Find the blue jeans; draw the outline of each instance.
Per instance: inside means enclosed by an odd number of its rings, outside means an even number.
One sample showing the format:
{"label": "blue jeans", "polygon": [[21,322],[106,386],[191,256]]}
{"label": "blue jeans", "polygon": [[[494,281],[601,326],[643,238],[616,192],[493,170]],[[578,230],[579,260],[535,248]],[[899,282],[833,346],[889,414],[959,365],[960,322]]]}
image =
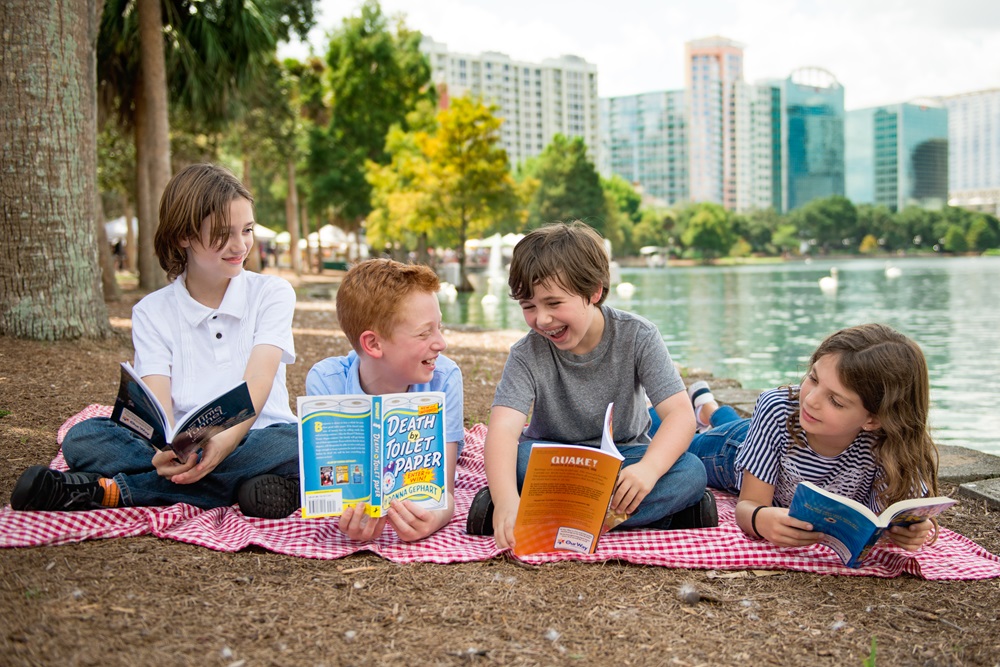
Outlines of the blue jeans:
{"label": "blue jeans", "polygon": [[[706,487],[706,477],[704,467],[697,458],[689,453],[684,453],[675,463],[656,483],[651,491],[641,502],[637,510],[619,527],[626,528],[636,528],[646,526],[663,529],[668,528],[672,514],[699,503]],[[525,441],[518,444],[517,475],[518,491],[521,491],[527,468],[532,444],[539,441]],[[619,445],[618,449],[625,458],[622,465],[626,467],[639,462],[647,450],[647,445]]]}
{"label": "blue jeans", "polygon": [[147,441],[107,418],[97,417],[80,422],[67,432],[62,445],[64,458],[72,471],[95,472],[114,479],[121,491],[122,503],[127,506],[160,506],[183,502],[205,509],[234,504],[239,485],[254,476],[271,473],[286,477],[298,477],[298,440],[297,423],[274,424],[264,428],[251,430],[238,447],[209,474],[194,484],[176,484],[159,475],[151,463],[156,450]]}
{"label": "blue jeans", "polygon": [[740,447],[745,440],[751,420],[747,418],[741,418],[731,406],[722,406],[713,413],[710,420],[712,428],[707,431],[695,435],[689,447],[688,452],[698,457],[705,466],[708,486],[735,494],[739,493],[738,483],[739,477],[735,464],[736,456]]}

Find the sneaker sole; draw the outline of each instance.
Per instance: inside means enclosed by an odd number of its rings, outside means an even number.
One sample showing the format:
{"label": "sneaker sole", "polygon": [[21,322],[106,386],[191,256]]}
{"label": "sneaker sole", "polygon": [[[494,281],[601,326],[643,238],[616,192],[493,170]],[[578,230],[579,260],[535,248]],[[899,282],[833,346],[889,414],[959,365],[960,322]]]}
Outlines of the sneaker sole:
{"label": "sneaker sole", "polygon": [[277,519],[285,518],[300,508],[299,485],[299,480],[295,478],[286,478],[276,475],[265,475],[247,481],[240,487],[237,500],[241,511],[245,516],[258,518]]}

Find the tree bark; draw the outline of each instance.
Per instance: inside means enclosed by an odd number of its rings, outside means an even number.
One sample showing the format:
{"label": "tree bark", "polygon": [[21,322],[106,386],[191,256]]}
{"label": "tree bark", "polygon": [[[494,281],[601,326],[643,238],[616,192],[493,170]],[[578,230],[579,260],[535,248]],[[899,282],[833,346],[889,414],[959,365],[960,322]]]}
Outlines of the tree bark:
{"label": "tree bark", "polygon": [[97,178],[96,125],[96,70],[97,0],[46,0],[35,3],[3,3],[0,7],[0,62],[4,63],[0,86],[0,182],[0,334],[42,340],[58,340],[109,335],[108,313],[102,297],[95,235]]}
{"label": "tree bark", "polygon": [[101,277],[103,298],[107,302],[118,301],[121,297],[121,290],[116,279],[115,259],[112,255],[104,223],[105,216],[100,196],[95,190],[95,227]]}
{"label": "tree bark", "polygon": [[[161,0],[137,0],[142,78],[140,92],[144,103],[141,108],[146,116],[143,142],[142,159],[147,167],[148,205],[153,212],[152,220],[156,220],[160,198],[171,176],[168,107],[164,42]],[[166,282],[164,273],[157,265],[140,274],[140,287],[151,290],[163,286]],[[152,251],[153,235],[140,233],[140,244]],[[137,143],[137,158],[141,152]],[[138,117],[140,108],[136,108]],[[151,227],[155,231],[155,222]]]}
{"label": "tree bark", "polygon": [[294,160],[289,159],[287,163],[288,177],[288,195],[286,199],[286,226],[290,236],[289,243],[289,252],[292,269],[297,276],[301,275],[301,257],[298,245],[299,236],[298,223],[298,199],[296,181],[296,169]]}

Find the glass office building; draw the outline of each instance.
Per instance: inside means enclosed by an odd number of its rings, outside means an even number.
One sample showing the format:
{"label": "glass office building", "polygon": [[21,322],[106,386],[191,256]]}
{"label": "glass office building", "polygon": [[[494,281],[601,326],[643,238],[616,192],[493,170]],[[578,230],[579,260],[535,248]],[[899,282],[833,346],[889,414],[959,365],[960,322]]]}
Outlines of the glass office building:
{"label": "glass office building", "polygon": [[882,204],[894,212],[912,206],[939,210],[948,200],[949,164],[948,111],[940,104],[928,101],[874,107],[848,112],[846,123],[847,196],[856,203]]}
{"label": "glass office building", "polygon": [[1000,88],[947,97],[942,100],[948,111],[949,163],[949,204],[1000,215]]}
{"label": "glass office building", "polygon": [[640,185],[644,194],[671,204],[688,199],[686,114],[684,90],[651,92],[642,94],[600,99],[601,143],[599,171],[605,176],[618,175],[630,183]]}

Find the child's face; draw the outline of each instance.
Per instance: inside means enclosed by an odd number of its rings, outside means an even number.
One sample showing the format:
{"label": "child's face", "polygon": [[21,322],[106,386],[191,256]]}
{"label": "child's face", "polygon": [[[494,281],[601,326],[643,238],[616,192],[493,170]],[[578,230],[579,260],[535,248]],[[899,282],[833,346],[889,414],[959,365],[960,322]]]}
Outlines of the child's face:
{"label": "child's face", "polygon": [[212,217],[207,217],[202,221],[199,237],[195,239],[182,241],[182,247],[187,247],[188,261],[188,278],[233,278],[238,276],[254,242],[253,233],[254,219],[252,206],[248,200],[238,197],[230,203],[229,215],[230,219],[230,233],[221,248],[213,247],[211,243]]}
{"label": "child's face", "polygon": [[857,393],[845,387],[841,382],[838,371],[839,354],[828,354],[817,360],[801,383],[800,394],[800,424],[809,437],[810,443],[831,451],[820,451],[821,454],[834,455],[846,449],[862,430],[873,430],[879,427],[879,421],[865,409]]}
{"label": "child's face", "polygon": [[600,290],[588,299],[567,291],[556,280],[549,280],[534,286],[532,298],[519,300],[525,320],[529,327],[542,336],[559,349],[577,354],[585,354],[593,350],[600,341],[603,330],[603,320],[596,305],[602,295]]}
{"label": "child's face", "polygon": [[413,292],[401,302],[398,321],[390,338],[380,337],[382,360],[386,367],[383,375],[390,375],[399,381],[404,387],[428,382],[432,379],[438,355],[444,351],[447,346],[441,331],[441,315],[437,295],[424,292]]}

